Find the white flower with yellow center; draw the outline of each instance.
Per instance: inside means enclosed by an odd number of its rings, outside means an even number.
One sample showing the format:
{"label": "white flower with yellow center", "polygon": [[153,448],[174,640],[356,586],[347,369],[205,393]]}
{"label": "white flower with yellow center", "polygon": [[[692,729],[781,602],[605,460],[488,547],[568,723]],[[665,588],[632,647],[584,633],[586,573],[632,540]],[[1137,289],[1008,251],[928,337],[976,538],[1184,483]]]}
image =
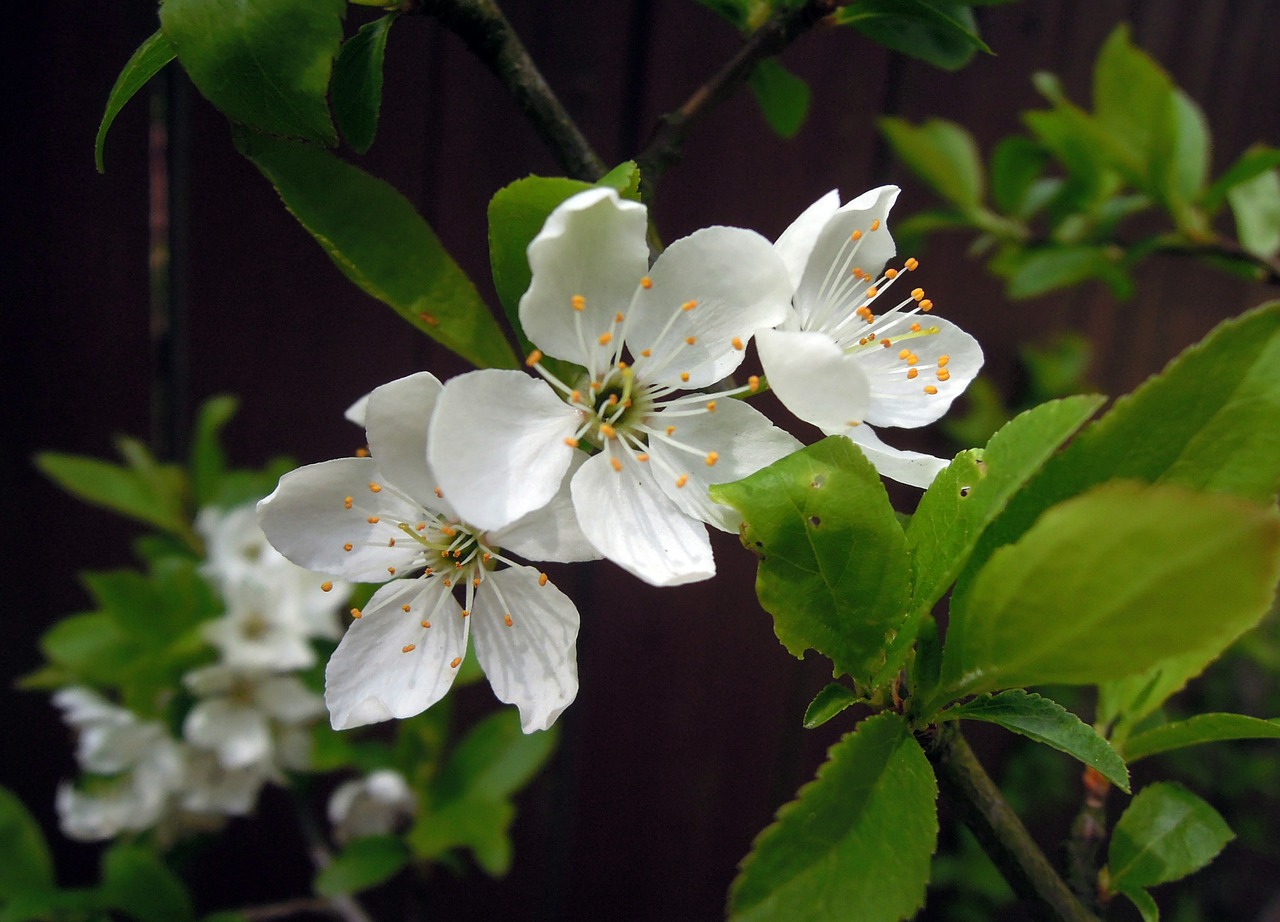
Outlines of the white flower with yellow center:
{"label": "white flower with yellow center", "polygon": [[[592,189],[568,199],[553,212],[527,250],[533,279],[520,304],[520,321],[536,349],[527,362],[545,381],[514,371],[484,370],[460,376],[447,383],[433,418],[429,459],[451,501],[469,522],[496,528],[548,503],[572,467],[571,494],[580,527],[597,551],[653,585],[675,585],[711,577],[715,571],[706,524],[736,532],[739,516],[708,499],[708,485],[740,479],[799,448],[799,443],[737,397],[757,385],[717,392],[705,390],[738,368],[751,335],[784,320],[791,289],[785,266],[766,239],[748,230],[710,227],[675,242],[649,267],[646,208],[607,189]],[[580,380],[562,381],[543,364],[543,354],[575,363],[585,370]],[[436,433],[469,430],[466,441],[441,439]]]}
{"label": "white flower with yellow center", "polygon": [[778,329],[757,333],[757,349],[771,389],[792,413],[829,434],[843,434],[858,444],[885,477],[925,488],[948,462],[928,455],[891,448],[878,438],[871,426],[919,427],[937,420],[975,377],[984,359],[975,339],[945,319],[931,315],[932,303],[918,286],[897,302],[888,293],[918,262],[907,258],[901,269],[885,266],[897,251],[885,224],[899,189],[889,185],[869,191],[840,207],[838,192],[832,191],[805,210],[774,244],[796,286],[791,311]]}
{"label": "white flower with yellow center", "polygon": [[[271,543],[293,562],[332,577],[364,582],[388,581],[356,616],[326,667],[326,701],[335,730],[418,714],[448,693],[473,635],[477,658],[499,700],[518,706],[525,733],[548,728],[575,697],[578,688],[575,649],[580,617],[572,602],[535,569],[507,558],[503,548],[528,559],[563,561],[590,559],[595,555],[577,527],[566,493],[537,513],[495,531],[475,527],[458,517],[427,463],[427,425],[442,385],[431,374],[419,373],[373,390],[364,412],[370,457],[340,459],[311,465],[284,475],[275,491],[259,505],[260,522]],[[444,437],[457,445],[473,437],[469,426]]]}

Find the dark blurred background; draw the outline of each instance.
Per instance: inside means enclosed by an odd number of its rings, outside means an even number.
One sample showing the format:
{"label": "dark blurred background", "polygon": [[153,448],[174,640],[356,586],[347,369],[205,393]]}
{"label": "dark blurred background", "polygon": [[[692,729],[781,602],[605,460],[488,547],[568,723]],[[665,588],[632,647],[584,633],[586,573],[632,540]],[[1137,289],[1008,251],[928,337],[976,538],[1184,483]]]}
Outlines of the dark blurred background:
{"label": "dark blurred background", "polygon": [[[54,620],[87,604],[74,570],[129,565],[132,528],[55,490],[28,463],[38,449],[111,455],[113,432],[147,436],[161,454],[181,453],[192,409],[214,393],[240,394],[244,405],[227,433],[232,460],[249,466],[281,453],[309,462],[351,453],[361,439],[341,411],[370,388],[420,368],[446,378],[465,366],[349,284],[233,147],[225,120],[175,75],[125,109],[107,142],[105,177],[93,172],[93,136],[117,71],[157,24],[154,5],[140,0],[82,3],[52,0],[7,9],[6,147],[3,402],[8,420],[3,475],[6,682],[38,666],[37,638]],[[752,593],[754,562],[731,536],[720,536],[716,580],[680,590],[653,590],[605,563],[563,571],[556,579],[583,611],[580,697],[561,720],[562,746],[549,771],[522,796],[512,875],[496,883],[477,871],[433,878],[427,909],[437,919],[705,919],[718,917],[737,861],[850,722],[803,732],[799,718],[830,672],[817,655],[798,663],[778,644]],[[964,123],[985,146],[1018,129],[1017,112],[1040,104],[1028,78],[1038,68],[1059,73],[1073,98],[1088,102],[1092,61],[1106,34],[1121,20],[1206,111],[1215,138],[1215,174],[1254,140],[1280,141],[1274,0],[1030,0],[979,10],[983,35],[994,51],[954,75],[896,55],[847,31],[814,30],[782,58],[814,87],[812,116],[792,142],[772,136],[746,92],[705,120],[661,185],[655,216],[666,240],[713,222],[754,228],[773,238],[818,195],[837,187],[848,197],[887,180],[904,184],[897,219],[933,204],[932,196],[891,160],[874,127],[877,115],[940,116]],[[488,298],[485,205],[496,189],[528,173],[555,174],[555,165],[496,80],[430,19],[409,17],[392,30],[379,139],[360,165],[391,182],[415,203]],[[1222,319],[1276,294],[1179,259],[1152,260],[1131,302],[1119,303],[1098,283],[1034,301],[1013,302],[964,250],[964,239],[935,238],[918,273],[934,302],[984,344],[989,375],[1007,392],[1020,384],[1015,346],[1070,329],[1086,334],[1096,350],[1090,378],[1109,395],[1127,391]],[[611,164],[637,152],[660,114],[676,107],[732,53],[739,40],[728,26],[692,0],[523,0],[503,4],[549,80],[594,145]],[[225,841],[203,853],[194,877],[203,910],[299,893],[307,878],[284,818],[277,827],[234,823]],[[55,784],[74,773],[70,739],[44,694],[6,692],[0,783],[15,789],[52,833]],[[1202,889],[1209,919],[1256,918],[1280,887],[1280,860],[1231,847],[1220,863],[1235,869],[1182,884]],[[94,879],[97,851],[53,836],[65,885]],[[170,205],[164,232],[147,150],[164,135]],[[1049,844],[1065,836],[1078,779],[1068,764],[1066,811],[1037,822]],[[1280,778],[1274,770],[1257,779],[1259,813],[1276,815]],[[998,734],[974,734],[999,767],[1009,743]],[[169,283],[156,278],[157,242],[169,248]],[[464,709],[489,706],[484,686],[465,692]],[[950,918],[944,891],[931,897],[930,918]],[[911,444],[948,452],[942,437],[922,435]]]}

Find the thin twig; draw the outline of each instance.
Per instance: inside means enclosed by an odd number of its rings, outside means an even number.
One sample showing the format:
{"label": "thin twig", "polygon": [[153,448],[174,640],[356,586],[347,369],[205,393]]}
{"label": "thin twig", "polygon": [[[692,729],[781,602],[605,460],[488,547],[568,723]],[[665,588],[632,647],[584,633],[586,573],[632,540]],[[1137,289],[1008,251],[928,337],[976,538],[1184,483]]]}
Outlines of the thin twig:
{"label": "thin twig", "polygon": [[403,0],[402,11],[422,13],[433,16],[463,41],[471,52],[507,87],[527,119],[552,152],[567,176],[587,181],[596,181],[607,172],[607,168],[548,85],[527,50],[494,0]]}
{"label": "thin twig", "polygon": [[[290,792],[296,818],[307,844],[308,852],[313,864],[317,870],[322,870],[332,864],[333,856],[325,840],[324,835],[300,792],[291,790]],[[339,895],[330,898],[326,901],[330,911],[346,922],[374,922],[357,900],[350,896]]]}
{"label": "thin twig", "polygon": [[1036,917],[1064,922],[1099,922],[1098,918],[1084,907],[1049,862],[967,744],[956,725],[948,723],[920,734],[919,738],[936,773],[941,791],[999,869],[1016,894],[1035,905],[1041,914]]}
{"label": "thin twig", "polygon": [[1070,866],[1069,877],[1072,889],[1084,904],[1096,910],[1101,909],[1103,902],[1098,883],[1101,851],[1107,835],[1106,801],[1110,788],[1110,782],[1095,769],[1090,766],[1083,771],[1084,795],[1079,813],[1073,823],[1068,848]]}
{"label": "thin twig", "polygon": [[304,914],[314,914],[329,915],[341,918],[341,914],[329,901],[314,897],[301,897],[274,903],[245,907],[236,910],[235,914],[251,922],[272,922]]}

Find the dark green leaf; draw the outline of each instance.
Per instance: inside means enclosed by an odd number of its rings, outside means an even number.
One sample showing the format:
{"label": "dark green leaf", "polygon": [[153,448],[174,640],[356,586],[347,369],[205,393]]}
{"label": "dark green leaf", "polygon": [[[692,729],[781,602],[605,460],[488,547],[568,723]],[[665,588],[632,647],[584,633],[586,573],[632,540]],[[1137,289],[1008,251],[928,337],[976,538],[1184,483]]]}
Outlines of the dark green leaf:
{"label": "dark green leaf", "polygon": [[984,173],[977,146],[971,134],[958,124],[940,119],[931,119],[916,127],[903,118],[887,117],[879,121],[881,131],[900,159],[915,173],[941,196],[965,211],[972,211],[980,207],[983,197]]}
{"label": "dark green leaf", "polygon": [[1095,278],[1105,281],[1116,293],[1118,297],[1126,297],[1132,293],[1132,284],[1115,258],[1123,254],[1098,246],[1046,246],[1029,251],[1008,280],[1007,293],[1012,298],[1027,298],[1041,295]]}
{"label": "dark green leaf", "polygon": [[1146,891],[1139,888],[1125,893],[1126,897],[1131,901],[1142,917],[1143,922],[1159,922],[1160,916],[1158,907],[1153,898]]}
{"label": "dark green leaf", "polygon": [[1225,713],[1209,713],[1196,715],[1184,720],[1162,725],[1133,735],[1123,745],[1124,756],[1130,763],[1159,753],[1212,742],[1247,739],[1280,739],[1280,719],[1265,720],[1244,715]]}
{"label": "dark green leaf", "polygon": [[321,245],[343,273],[365,291],[390,306],[407,321],[479,367],[514,367],[516,360],[497,323],[472,284],[408,200],[388,184],[322,150],[305,144],[243,133],[238,140],[242,150],[277,189],[288,208]]}
{"label": "dark green leaf", "polygon": [[1129,791],[1129,775],[1124,761],[1104,738],[1073,714],[1051,699],[1017,689],[979,697],[938,714],[938,720],[956,719],[975,720],[993,723],[1068,754],[1095,769],[1123,791]]}
{"label": "dark green leaf", "polygon": [[1205,191],[1203,198],[1204,207],[1212,211],[1220,207],[1225,200],[1229,190],[1239,184],[1250,180],[1261,174],[1280,166],[1280,149],[1257,143],[1248,149]]}
{"label": "dark green leaf", "polygon": [[354,840],[333,858],[332,862],[318,871],[313,885],[316,894],[326,897],[354,894],[382,883],[394,876],[408,863],[410,856],[409,848],[398,838],[390,835],[365,837]]}
{"label": "dark green leaf", "polygon": [[818,693],[806,710],[803,721],[805,729],[813,729],[826,723],[858,700],[856,693],[847,687],[838,683],[830,683]]}
{"label": "dark green leaf", "polygon": [[729,918],[739,920],[898,922],[911,916],[923,905],[930,861],[937,837],[936,782],[927,760],[902,717],[885,712],[866,721],[832,747],[815,780],[801,789],[796,800],[780,809],[775,823],[760,833],[730,892]]}
{"label": "dark green leaf", "polygon": [[997,208],[1007,214],[1025,216],[1030,213],[1024,206],[1034,181],[1041,175],[1050,157],[1044,147],[1025,137],[1013,136],[1004,139],[997,144],[990,155],[990,175],[992,199]]}
{"label": "dark green leaf", "polygon": [[782,138],[792,138],[802,127],[808,115],[810,99],[810,89],[807,83],[787,70],[773,57],[760,62],[750,76],[749,85],[764,117],[772,130]]}
{"label": "dark green leaf", "polygon": [[95,140],[95,164],[99,173],[105,172],[103,155],[106,137],[116,117],[130,99],[176,56],[173,47],[162,31],[157,31],[138,48],[122,70],[111,90]]}
{"label": "dark green leaf", "polygon": [[154,852],[142,846],[120,843],[113,846],[102,856],[102,894],[104,901],[140,922],[182,922],[195,918],[190,898],[181,881],[171,872]]}
{"label": "dark green leaf", "polygon": [[0,787],[0,902],[9,901],[21,894],[51,889],[54,884],[53,866],[47,845],[39,826],[21,801],[8,789]]}
{"label": "dark green leaf", "polygon": [[235,397],[223,395],[213,397],[204,402],[200,408],[193,429],[190,463],[192,489],[197,507],[201,508],[212,503],[218,495],[219,487],[226,470],[226,456],[220,444],[221,431],[234,415],[238,407],[238,401]]}
{"label": "dark green leaf", "polygon": [[1210,863],[1234,836],[1222,817],[1206,802],[1179,785],[1165,782],[1148,785],[1137,794],[1117,823],[1111,838],[1108,857],[1110,891],[1128,893],[1185,877]]}
{"label": "dark green leaf", "polygon": [[848,25],[868,38],[893,50],[918,58],[943,69],[956,70],[967,64],[978,50],[990,53],[990,49],[977,34],[977,23],[968,5],[944,0],[860,0],[856,3],[840,6],[833,16],[837,23]]}
{"label": "dark green leaf", "polygon": [[953,598],[944,658],[942,697],[1043,684],[1093,684],[1137,673],[1161,661],[1236,637],[1256,624],[1268,610],[1280,568],[1280,518],[1272,504],[1261,506],[1227,496],[1191,492],[1183,488],[1119,482],[1102,486],[1047,510],[1018,541],[993,553],[963,598]]}
{"label": "dark green leaf", "polygon": [[756,585],[762,606],[773,615],[776,636],[798,658],[810,647],[832,659],[836,676],[845,672],[861,685],[868,685],[885,664],[886,648],[908,616],[909,566],[904,536],[876,469],[849,440],[835,435],[795,453],[742,480],[711,487],[712,498],[735,507],[743,515],[742,541],[761,556]]}
{"label": "dark green leaf", "polygon": [[390,13],[377,20],[365,24],[343,44],[334,65],[332,92],[334,114],[339,130],[353,149],[362,154],[370,148],[375,137],[382,98],[384,56],[390,28],[397,14]]}
{"label": "dark green leaf", "polygon": [[1263,259],[1270,259],[1280,252],[1280,172],[1274,169],[1260,173],[1251,179],[1237,184],[1227,191],[1227,198],[1234,216],[1239,240],[1245,250]]}
{"label": "dark green leaf", "polygon": [[332,65],[342,39],[342,20],[346,7],[344,0],[167,0],[159,7],[162,30],[176,51],[179,61],[202,94],[234,122],[268,134],[306,139],[332,147],[337,140],[330,117],[327,100]]}

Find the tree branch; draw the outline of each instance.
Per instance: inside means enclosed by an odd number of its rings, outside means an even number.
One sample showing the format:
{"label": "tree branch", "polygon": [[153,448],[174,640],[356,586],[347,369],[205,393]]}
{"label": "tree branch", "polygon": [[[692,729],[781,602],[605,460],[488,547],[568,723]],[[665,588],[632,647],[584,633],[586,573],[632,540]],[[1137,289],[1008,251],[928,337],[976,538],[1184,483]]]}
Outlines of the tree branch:
{"label": "tree branch", "polygon": [[553,153],[566,176],[594,182],[607,172],[606,166],[580,131],[542,76],[535,63],[494,0],[403,0],[401,11],[432,15],[463,40],[468,48],[509,90],[526,118]]}
{"label": "tree branch", "polygon": [[735,93],[747,80],[760,62],[781,52],[802,34],[850,0],[808,0],[800,6],[779,12],[752,33],[737,54],[678,108],[660,119],[649,142],[636,158],[641,171],[645,198],[650,199],[661,175],[680,159],[683,145],[695,125],[708,113]]}
{"label": "tree branch", "polygon": [[1068,922],[1098,922],[1098,918],[1085,909],[1049,862],[967,744],[956,725],[949,723],[921,733],[918,737],[937,775],[941,792],[948,798],[959,817],[970,829],[1013,889],[1021,898],[1034,904],[1044,915],[1040,917]]}

